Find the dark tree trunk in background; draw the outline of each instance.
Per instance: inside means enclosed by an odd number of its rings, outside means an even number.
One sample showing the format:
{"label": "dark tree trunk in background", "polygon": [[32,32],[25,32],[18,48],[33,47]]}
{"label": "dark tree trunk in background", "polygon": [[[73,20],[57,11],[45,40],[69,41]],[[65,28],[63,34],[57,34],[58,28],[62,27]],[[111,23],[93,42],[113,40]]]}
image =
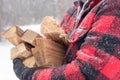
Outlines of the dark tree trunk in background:
{"label": "dark tree trunk in background", "polygon": [[[72,3],[72,0],[0,0],[0,33],[7,27],[5,26],[18,25],[22,25],[35,24],[39,24],[44,17],[48,15],[48,16],[52,16],[59,20],[61,20],[62,19],[64,14],[69,7]],[[1,39],[1,35],[0,37]]]}

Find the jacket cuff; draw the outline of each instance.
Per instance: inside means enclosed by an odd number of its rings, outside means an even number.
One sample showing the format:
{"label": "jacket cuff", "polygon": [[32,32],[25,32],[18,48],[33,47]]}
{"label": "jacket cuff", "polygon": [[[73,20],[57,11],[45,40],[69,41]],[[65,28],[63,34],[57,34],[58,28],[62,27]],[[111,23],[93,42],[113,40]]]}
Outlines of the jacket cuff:
{"label": "jacket cuff", "polygon": [[27,68],[21,73],[20,78],[20,80],[32,80],[32,76],[36,69],[34,68]]}

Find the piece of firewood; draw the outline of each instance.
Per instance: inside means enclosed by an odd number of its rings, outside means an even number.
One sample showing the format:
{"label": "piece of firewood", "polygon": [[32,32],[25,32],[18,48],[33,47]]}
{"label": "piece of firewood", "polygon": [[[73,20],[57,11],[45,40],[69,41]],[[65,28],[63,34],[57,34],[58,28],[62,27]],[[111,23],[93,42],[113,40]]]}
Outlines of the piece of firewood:
{"label": "piece of firewood", "polygon": [[66,46],[70,45],[69,44],[68,37],[68,35],[63,33],[62,35],[62,33],[60,34],[57,32],[52,32],[50,33],[45,33],[43,34],[47,37],[45,38],[51,39],[57,42]]}
{"label": "piece of firewood", "polygon": [[[50,49],[52,49],[58,51],[62,53],[66,53],[65,52],[67,48],[67,47],[54,41],[50,39],[44,38],[36,38],[36,46],[38,46],[44,49],[44,46],[46,49],[46,47]],[[62,55],[61,53],[60,55]]]}
{"label": "piece of firewood", "polygon": [[24,41],[20,38],[23,34],[24,32],[24,31],[18,27],[16,26],[12,26],[12,27],[2,33],[3,37],[13,44],[14,45],[16,46],[17,45],[21,43],[22,42]]}
{"label": "piece of firewood", "polygon": [[41,24],[41,32],[46,38],[51,39],[59,43],[64,44],[67,46],[69,45],[68,37],[66,33],[64,31],[60,26],[56,20],[52,17],[50,16],[46,16],[43,20]]}
{"label": "piece of firewood", "polygon": [[32,57],[26,58],[23,62],[23,63],[25,66],[30,68],[37,67],[36,65],[34,56],[30,56]]}
{"label": "piece of firewood", "polygon": [[11,58],[12,60],[16,58],[24,59],[29,57],[32,56],[31,51],[31,46],[29,44],[25,43],[21,43],[15,47],[14,46],[11,50]]}
{"label": "piece of firewood", "polygon": [[49,67],[52,66],[50,67],[58,66],[62,65],[64,57],[64,56],[66,49],[63,45],[59,44],[54,41],[50,39],[41,38],[37,38],[36,41],[37,46],[34,48],[32,48],[32,53],[35,58],[36,63],[38,67]]}
{"label": "piece of firewood", "polygon": [[56,20],[52,17],[50,16],[46,16],[41,23],[41,30],[40,31],[42,34],[47,33],[53,32],[64,33],[64,31],[60,26]]}
{"label": "piece of firewood", "polygon": [[21,39],[30,44],[34,46],[36,45],[35,40],[36,38],[41,37],[39,34],[31,30],[27,29],[24,33],[22,37],[21,38]]}
{"label": "piece of firewood", "polygon": [[32,48],[32,53],[35,58],[36,65],[38,66],[43,65],[41,64],[45,62],[44,59],[44,55],[40,53],[40,49],[41,50],[39,46],[34,47],[36,48]]}

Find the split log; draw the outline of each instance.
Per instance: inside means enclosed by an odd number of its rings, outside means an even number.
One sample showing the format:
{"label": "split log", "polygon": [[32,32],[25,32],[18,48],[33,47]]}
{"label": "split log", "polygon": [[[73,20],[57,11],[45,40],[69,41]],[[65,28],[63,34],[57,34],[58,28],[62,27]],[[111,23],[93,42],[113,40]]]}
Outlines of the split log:
{"label": "split log", "polygon": [[31,51],[31,46],[29,44],[25,43],[22,43],[18,45],[17,46],[12,48],[11,51],[11,58],[12,60],[16,58],[24,59],[29,57],[32,56]]}
{"label": "split log", "polygon": [[53,32],[64,33],[64,31],[60,26],[56,20],[52,17],[50,16],[46,16],[41,23],[41,30],[40,31],[42,34],[47,33]]}
{"label": "split log", "polygon": [[64,44],[67,46],[69,45],[69,42],[67,38],[68,38],[68,36],[60,26],[57,21],[53,18],[49,16],[46,16],[43,20],[41,24],[41,32],[46,38],[51,39],[59,43]]}
{"label": "split log", "polygon": [[21,39],[30,44],[34,46],[36,45],[35,40],[37,38],[41,37],[39,34],[31,30],[27,29],[24,33],[22,37],[21,38]]}
{"label": "split log", "polygon": [[54,41],[64,45],[67,46],[69,45],[68,36],[68,35],[63,33],[62,35],[62,33],[60,34],[57,32],[52,32],[50,33],[44,33],[44,35],[45,35],[47,39],[52,39]]}
{"label": "split log", "polygon": [[36,65],[34,56],[32,56],[28,58],[23,61],[23,63],[25,66],[30,68],[37,67]]}
{"label": "split log", "polygon": [[4,38],[5,38],[14,45],[16,46],[17,45],[21,43],[22,42],[24,41],[20,38],[23,34],[24,32],[24,31],[18,27],[17,26],[13,26],[7,30],[2,33],[4,34],[2,34]]}
{"label": "split log", "polygon": [[58,66],[62,65],[64,57],[64,56],[66,49],[63,45],[59,44],[54,41],[50,39],[41,38],[37,38],[36,41],[37,46],[34,48],[32,48],[32,53],[35,58],[36,63],[38,67],[51,67]]}

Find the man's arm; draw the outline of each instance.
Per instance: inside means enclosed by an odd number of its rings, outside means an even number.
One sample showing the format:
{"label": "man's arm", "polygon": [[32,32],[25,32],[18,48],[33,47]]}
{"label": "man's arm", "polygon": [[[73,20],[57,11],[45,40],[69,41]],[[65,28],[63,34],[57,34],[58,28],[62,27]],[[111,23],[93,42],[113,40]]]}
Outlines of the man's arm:
{"label": "man's arm", "polygon": [[[52,72],[51,72],[53,69],[53,75],[54,73],[53,78],[54,80],[54,74],[55,76],[56,74],[55,79],[64,79],[65,78],[60,77],[60,74],[62,77],[61,73],[62,74],[64,74],[64,69],[66,68],[66,65],[60,67],[63,67],[61,68],[56,68],[58,67],[54,68],[51,68],[46,70],[33,68],[29,68],[24,66],[22,62],[23,61],[19,59],[15,59],[13,62],[14,66],[13,65],[14,73],[15,71],[17,77],[21,80],[31,80],[32,78],[31,79],[32,75],[33,75],[33,80],[37,80],[40,73],[41,72],[42,72],[42,76],[42,80],[44,80],[44,78],[46,78],[46,80],[48,80],[51,78],[49,77],[43,77],[44,76],[50,76]],[[65,75],[69,76],[68,77],[68,79],[72,77],[70,76],[71,74],[71,73],[69,74],[67,74],[69,70],[73,67],[74,68],[76,68],[75,72],[73,68],[72,70],[70,71],[74,73],[72,73],[73,75],[74,74],[72,79],[76,78],[75,77],[81,80],[84,80],[84,76],[82,75],[80,71],[79,66],[77,66],[75,65],[79,63],[80,62],[76,60],[76,61],[71,64],[73,65],[67,65],[67,68],[68,66],[67,73]],[[71,26],[73,25],[70,24],[71,22],[74,23],[73,15],[75,18],[76,13],[75,15],[75,10],[77,10],[78,1],[77,0],[74,4],[74,6],[72,6],[72,9],[71,7],[65,15],[63,20],[66,21],[62,23],[65,24],[69,23],[67,24]],[[58,75],[58,78],[57,78],[56,71],[57,70],[58,72],[61,71]],[[63,28],[65,30],[65,31],[67,30]],[[47,71],[48,74],[46,74]],[[64,77],[66,76],[63,75],[63,76]],[[83,4],[82,2],[81,5]],[[63,25],[61,26],[63,27]],[[67,27],[69,27],[68,25]],[[71,30],[70,28],[69,30]],[[45,72],[45,75],[44,73]],[[33,74],[34,73],[34,76]]]}
{"label": "man's arm", "polygon": [[[120,57],[119,53],[120,47],[120,24],[119,26],[120,20],[119,5],[120,1],[117,1],[117,0],[114,2],[111,0],[109,0],[104,2],[95,8],[87,15],[85,21],[80,25],[82,26],[86,26],[90,28],[91,28],[87,35],[87,36],[84,43],[82,45],[80,49],[77,53],[77,55],[76,59],[69,64],[64,65],[59,67],[46,69],[44,70],[36,70],[33,76],[33,80],[41,80],[39,79],[48,80],[75,80],[73,79],[80,80],[88,79],[91,80],[119,80],[120,78]],[[96,16],[94,16],[93,22],[90,22],[90,20],[89,16],[96,14]],[[47,76],[48,76],[48,78],[44,77]],[[111,5],[112,4],[114,5]],[[99,7],[100,6],[102,7]],[[89,24],[91,25],[88,25]]]}
{"label": "man's arm", "polygon": [[[102,7],[98,8],[94,8],[86,17],[81,25],[82,27],[86,26],[92,29],[89,31],[84,43],[82,45],[80,49],[81,50],[78,50],[76,59],[71,62],[71,63],[58,67],[45,69],[36,69],[32,76],[32,80],[75,80],[83,80],[87,79],[92,80],[119,80],[120,78],[120,51],[119,53],[120,47],[120,24],[119,26],[120,20],[120,16],[119,5],[120,1],[119,0],[115,0],[114,2],[111,0],[106,0],[105,3],[104,3],[100,5]],[[96,16],[94,16],[93,22],[90,22],[90,20],[89,16],[96,14]],[[25,74],[24,79],[20,79],[23,80],[28,76],[29,72],[28,72],[26,73]],[[89,25],[87,24],[92,23]],[[80,36],[75,36],[78,37]],[[22,74],[24,74],[23,72]],[[27,78],[25,79],[27,80]]]}

